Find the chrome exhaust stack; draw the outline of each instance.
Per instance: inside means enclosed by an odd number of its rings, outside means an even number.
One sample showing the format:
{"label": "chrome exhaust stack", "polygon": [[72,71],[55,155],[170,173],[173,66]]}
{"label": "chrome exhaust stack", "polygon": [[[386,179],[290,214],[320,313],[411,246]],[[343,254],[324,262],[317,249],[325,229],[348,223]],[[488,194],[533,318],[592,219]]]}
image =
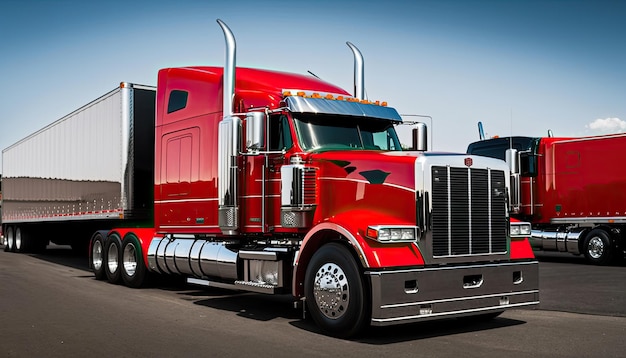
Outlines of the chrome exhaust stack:
{"label": "chrome exhaust stack", "polygon": [[364,63],[362,54],[356,46],[349,42],[345,42],[352,51],[354,56],[354,94],[355,98],[361,100],[365,99],[364,74]]}
{"label": "chrome exhaust stack", "polygon": [[238,158],[240,143],[241,119],[234,115],[233,105],[235,92],[236,50],[236,43],[233,33],[223,21],[216,19],[223,31],[226,44],[224,69],[223,74],[223,118],[219,125],[218,144],[218,201],[219,205],[218,212],[218,224],[223,234],[228,235],[237,235],[239,226],[238,189],[239,185],[238,168]]}

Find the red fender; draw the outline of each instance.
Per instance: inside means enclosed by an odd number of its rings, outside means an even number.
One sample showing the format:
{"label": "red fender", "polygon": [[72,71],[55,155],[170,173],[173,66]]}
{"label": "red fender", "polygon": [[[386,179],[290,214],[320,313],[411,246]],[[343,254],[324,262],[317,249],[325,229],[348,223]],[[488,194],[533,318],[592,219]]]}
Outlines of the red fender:
{"label": "red fender", "polygon": [[382,216],[378,213],[367,211],[351,211],[345,214],[335,215],[330,219],[315,226],[308,232],[303,241],[295,261],[293,280],[293,292],[295,297],[303,297],[303,285],[306,268],[311,257],[324,244],[333,241],[342,240],[349,244],[364,269],[375,269],[397,267],[415,267],[424,265],[424,260],[416,243],[406,243],[384,244],[365,237],[367,226],[390,225],[411,225],[411,223],[401,222],[396,218]]}

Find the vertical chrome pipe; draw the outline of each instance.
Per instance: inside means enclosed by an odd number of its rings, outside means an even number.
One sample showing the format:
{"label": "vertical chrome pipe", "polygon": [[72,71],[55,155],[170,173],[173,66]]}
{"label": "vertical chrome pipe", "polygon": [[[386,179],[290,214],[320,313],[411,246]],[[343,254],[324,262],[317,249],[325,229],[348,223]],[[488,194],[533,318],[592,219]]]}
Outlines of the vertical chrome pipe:
{"label": "vertical chrome pipe", "polygon": [[221,20],[217,19],[218,23],[223,30],[226,44],[225,55],[225,60],[223,76],[223,116],[225,117],[233,114],[233,104],[235,80],[236,56],[236,42],[233,33],[225,23]]}
{"label": "vertical chrome pipe", "polygon": [[223,118],[219,125],[218,140],[219,144],[218,151],[218,196],[219,203],[218,214],[218,224],[223,233],[227,235],[236,235],[239,227],[238,192],[239,187],[238,160],[240,142],[239,137],[241,122],[240,118],[233,115],[234,111],[233,105],[235,92],[236,50],[236,43],[233,33],[223,21],[216,19],[223,31],[226,45],[225,54],[225,61],[223,73]]}
{"label": "vertical chrome pipe", "polygon": [[354,96],[359,100],[365,99],[364,74],[364,63],[362,54],[356,46],[349,42],[345,42],[352,51],[354,56]]}

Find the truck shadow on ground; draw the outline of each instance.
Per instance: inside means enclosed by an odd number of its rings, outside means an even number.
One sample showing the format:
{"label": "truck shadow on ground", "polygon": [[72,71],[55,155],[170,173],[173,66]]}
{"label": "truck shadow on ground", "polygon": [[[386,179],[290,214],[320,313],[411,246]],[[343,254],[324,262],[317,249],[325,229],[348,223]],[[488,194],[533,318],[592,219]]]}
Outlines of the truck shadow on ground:
{"label": "truck shadow on ground", "polygon": [[[351,340],[362,343],[376,345],[384,345],[453,335],[483,331],[518,325],[527,323],[526,322],[507,318],[498,318],[481,322],[476,321],[457,319],[447,319],[435,321],[405,324],[383,327],[369,327],[359,336]],[[323,334],[310,318],[305,320],[290,322],[291,325],[314,333]]]}
{"label": "truck shadow on ground", "polygon": [[52,263],[69,267],[80,270],[86,271],[86,274],[91,274],[87,254],[78,253],[73,250],[69,246],[49,245],[47,249],[40,253],[24,253],[38,259]]}
{"label": "truck shadow on ground", "polygon": [[[324,335],[307,313],[303,314],[302,308],[293,308],[293,298],[289,295],[271,296],[212,288],[211,289],[189,292],[183,292],[179,294],[196,298],[210,296],[212,297],[194,301],[195,304],[220,310],[234,312],[237,316],[260,321],[268,321],[276,319],[286,319],[291,326],[316,334]],[[350,340],[368,344],[381,345],[465,333],[482,331],[523,324],[527,322],[500,317],[486,321],[482,321],[467,319],[448,319],[384,327],[370,327],[359,336]]]}

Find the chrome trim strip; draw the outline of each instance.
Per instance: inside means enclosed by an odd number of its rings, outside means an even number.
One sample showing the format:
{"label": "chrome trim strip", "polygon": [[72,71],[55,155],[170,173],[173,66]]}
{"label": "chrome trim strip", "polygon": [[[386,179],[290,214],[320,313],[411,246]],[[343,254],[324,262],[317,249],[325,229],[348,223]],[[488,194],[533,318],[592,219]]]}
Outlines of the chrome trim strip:
{"label": "chrome trim strip", "polygon": [[514,266],[527,265],[538,265],[539,261],[535,260],[534,261],[514,262],[497,263],[487,264],[480,264],[482,265],[475,264],[459,266],[426,267],[422,268],[408,269],[393,270],[377,271],[373,271],[365,272],[365,274],[372,276],[381,276],[390,274],[405,273],[409,273],[421,271],[434,271],[457,270],[471,269],[475,268],[482,269],[492,267]]}
{"label": "chrome trim strip", "polygon": [[[248,195],[244,196],[240,196],[240,198],[245,199],[263,199],[263,195]],[[264,197],[269,198],[274,197],[279,199],[280,195],[274,194],[272,195],[267,195]]]}
{"label": "chrome trim strip", "polygon": [[436,317],[458,315],[466,313],[472,313],[484,311],[498,311],[518,307],[528,306],[532,305],[536,305],[540,303],[539,301],[532,301],[523,303],[502,305],[495,307],[487,307],[475,309],[461,310],[430,314],[407,316],[391,318],[383,319],[379,319],[373,318],[372,321],[381,323],[390,322],[395,322],[418,319],[422,319]]}
{"label": "chrome trim strip", "polygon": [[205,229],[212,229],[219,228],[219,226],[217,225],[213,225],[209,226],[205,225],[190,225],[188,226],[162,226],[159,228],[164,229],[191,229],[189,228],[196,229],[200,229],[198,228]]}
{"label": "chrome trim strip", "polygon": [[626,223],[626,217],[608,217],[588,217],[566,218],[560,218],[552,219],[550,223],[558,224],[581,223]]}
{"label": "chrome trim strip", "polygon": [[176,200],[178,199],[162,200],[157,200],[153,202],[156,204],[168,203],[187,202],[207,202],[218,201],[218,198],[203,198],[201,199],[184,199]]}
{"label": "chrome trim strip", "polygon": [[448,299],[442,299],[425,301],[397,304],[383,305],[379,307],[382,309],[388,308],[407,307],[425,304],[461,301],[473,300],[477,299],[497,297],[506,296],[511,296],[529,294],[538,293],[540,290],[527,290],[529,291],[511,292],[505,292],[493,294],[485,295],[452,298]]}

